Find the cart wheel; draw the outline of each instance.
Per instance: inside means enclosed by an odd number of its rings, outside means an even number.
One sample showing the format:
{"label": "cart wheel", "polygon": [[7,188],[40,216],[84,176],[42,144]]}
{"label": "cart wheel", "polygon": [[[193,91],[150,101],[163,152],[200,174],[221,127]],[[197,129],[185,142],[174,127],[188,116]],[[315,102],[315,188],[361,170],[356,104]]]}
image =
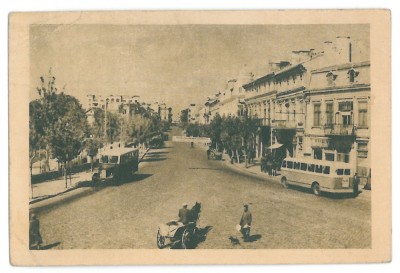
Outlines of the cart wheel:
{"label": "cart wheel", "polygon": [[182,240],[181,238],[182,243],[182,247],[183,249],[187,249],[189,247],[190,241],[190,233],[188,229],[185,229],[182,235]]}
{"label": "cart wheel", "polygon": [[157,235],[157,245],[159,249],[163,248],[165,244],[165,236],[163,236],[160,234],[160,230],[158,230]]}

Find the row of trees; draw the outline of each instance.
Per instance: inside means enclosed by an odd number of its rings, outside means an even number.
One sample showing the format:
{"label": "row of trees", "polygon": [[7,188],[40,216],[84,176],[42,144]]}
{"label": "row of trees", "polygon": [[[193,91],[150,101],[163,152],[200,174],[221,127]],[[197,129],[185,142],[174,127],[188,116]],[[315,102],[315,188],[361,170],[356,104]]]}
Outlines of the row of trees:
{"label": "row of trees", "polygon": [[220,151],[225,150],[232,155],[238,156],[242,151],[248,155],[253,153],[255,149],[255,138],[258,128],[258,121],[250,117],[222,117],[218,115],[207,125],[195,124],[184,124],[183,127],[185,128],[187,136],[192,136],[196,137],[200,136],[205,137],[210,137],[212,141],[212,146]]}
{"label": "row of trees", "polygon": [[[139,142],[145,142],[148,138],[168,129],[170,123],[161,121],[157,113],[138,104],[130,105],[132,115],[122,115],[118,113],[113,113],[96,108],[93,109],[94,123],[89,125],[86,111],[75,97],[65,94],[64,91],[58,92],[55,82],[56,78],[52,76],[50,69],[48,77],[40,77],[40,86],[36,88],[40,98],[30,102],[29,109],[29,144],[31,175],[32,173],[32,164],[36,161],[44,159],[48,162],[50,157],[54,158],[65,166],[68,166],[70,162],[85,150],[89,156],[94,157],[99,149],[106,143],[119,141],[124,142],[131,142],[135,139]],[[66,183],[67,188],[67,178],[65,175]]]}

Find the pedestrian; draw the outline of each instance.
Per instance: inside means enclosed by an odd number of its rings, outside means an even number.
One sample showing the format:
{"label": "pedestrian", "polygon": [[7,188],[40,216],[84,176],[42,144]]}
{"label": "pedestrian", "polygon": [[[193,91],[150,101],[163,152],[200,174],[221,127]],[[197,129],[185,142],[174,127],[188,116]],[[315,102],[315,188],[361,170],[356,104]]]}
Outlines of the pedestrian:
{"label": "pedestrian", "polygon": [[210,147],[208,147],[207,152],[207,157],[209,161],[210,158],[211,151]]}
{"label": "pedestrian", "polygon": [[252,214],[249,210],[249,206],[248,204],[244,204],[244,210],[239,224],[240,224],[241,229],[240,229],[243,236],[244,241],[248,241],[250,235],[250,231],[252,220]]}
{"label": "pedestrian", "polygon": [[35,249],[39,250],[41,249],[42,239],[40,232],[40,224],[38,219],[37,218],[36,214],[33,213],[31,216],[29,228],[29,248],[31,249]]}
{"label": "pedestrian", "polygon": [[179,219],[178,221],[185,225],[189,222],[189,215],[190,211],[187,208],[187,203],[183,203],[182,207],[179,211],[178,215]]}
{"label": "pedestrian", "polygon": [[359,192],[359,186],[360,180],[358,175],[356,171],[353,178],[353,196],[354,198],[358,196]]}

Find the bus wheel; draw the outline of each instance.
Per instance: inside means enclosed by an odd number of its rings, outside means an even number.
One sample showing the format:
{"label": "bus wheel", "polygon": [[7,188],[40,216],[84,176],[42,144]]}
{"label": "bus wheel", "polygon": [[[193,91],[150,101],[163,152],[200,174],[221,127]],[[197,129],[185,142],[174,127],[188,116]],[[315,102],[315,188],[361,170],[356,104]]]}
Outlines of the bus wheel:
{"label": "bus wheel", "polygon": [[315,182],[314,182],[311,187],[312,191],[316,196],[320,196],[321,192],[319,183]]}
{"label": "bus wheel", "polygon": [[287,179],[286,177],[282,177],[281,181],[281,185],[285,188],[287,189],[288,188],[288,184]]}

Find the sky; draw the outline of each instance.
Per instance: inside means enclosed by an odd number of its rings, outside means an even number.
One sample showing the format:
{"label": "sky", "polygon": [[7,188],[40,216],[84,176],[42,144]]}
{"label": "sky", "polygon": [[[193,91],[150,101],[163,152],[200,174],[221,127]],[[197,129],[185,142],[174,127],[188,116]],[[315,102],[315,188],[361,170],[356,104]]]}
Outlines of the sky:
{"label": "sky", "polygon": [[37,98],[36,87],[40,85],[39,77],[47,74],[51,66],[58,89],[76,97],[83,103],[89,93],[107,95],[113,94],[138,95],[146,102],[164,102],[173,108],[174,116],[191,103],[201,103],[206,97],[224,89],[227,80],[236,78],[245,65],[257,76],[265,75],[268,71],[268,61],[290,60],[291,51],[313,48],[320,52],[324,41],[334,41],[336,36],[349,36],[365,45],[369,48],[369,25],[363,25],[30,25],[30,81],[31,99]]}

